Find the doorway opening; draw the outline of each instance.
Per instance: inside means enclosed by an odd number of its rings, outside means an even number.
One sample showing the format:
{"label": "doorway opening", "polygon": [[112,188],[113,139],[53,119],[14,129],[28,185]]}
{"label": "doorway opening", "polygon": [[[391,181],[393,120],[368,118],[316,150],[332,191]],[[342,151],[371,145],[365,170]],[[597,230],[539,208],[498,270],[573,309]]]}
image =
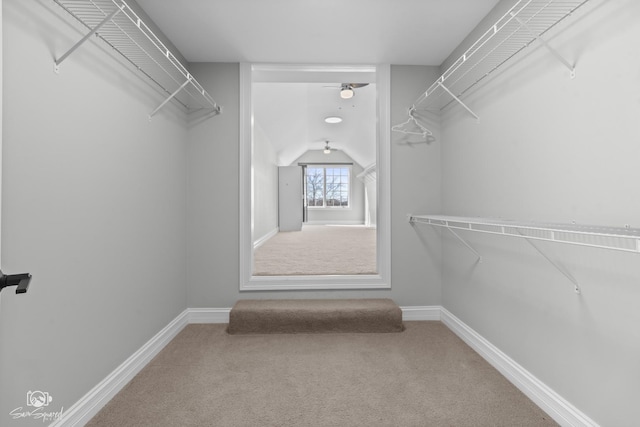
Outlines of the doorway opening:
{"label": "doorway opening", "polygon": [[389,66],[310,66],[241,64],[241,109],[240,187],[241,191],[240,264],[240,290],[322,289],[390,288],[389,187]]}

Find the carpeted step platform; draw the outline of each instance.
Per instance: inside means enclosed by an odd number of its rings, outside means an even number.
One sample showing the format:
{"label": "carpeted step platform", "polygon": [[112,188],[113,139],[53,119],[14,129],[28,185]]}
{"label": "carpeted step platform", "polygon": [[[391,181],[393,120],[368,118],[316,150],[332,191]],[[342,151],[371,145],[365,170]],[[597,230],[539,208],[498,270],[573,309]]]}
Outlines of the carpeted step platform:
{"label": "carpeted step platform", "polygon": [[239,300],[231,310],[227,333],[232,334],[340,333],[379,333],[400,332],[404,330],[401,308],[390,299],[307,299],[303,300]]}

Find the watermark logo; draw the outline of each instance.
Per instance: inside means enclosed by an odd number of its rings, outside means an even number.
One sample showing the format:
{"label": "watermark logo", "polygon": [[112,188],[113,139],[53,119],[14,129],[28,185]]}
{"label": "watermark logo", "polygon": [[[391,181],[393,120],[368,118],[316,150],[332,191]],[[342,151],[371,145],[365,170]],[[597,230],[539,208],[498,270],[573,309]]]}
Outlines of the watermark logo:
{"label": "watermark logo", "polygon": [[38,408],[46,406],[53,400],[49,393],[40,391],[28,391],[27,394],[27,406],[32,406]]}
{"label": "watermark logo", "polygon": [[24,410],[24,407],[17,407],[8,414],[14,419],[29,418],[41,420],[44,423],[53,421],[58,419],[62,416],[63,408],[58,411],[47,411],[49,405],[53,400],[52,396],[47,392],[36,390],[27,392],[26,401],[27,410]]}

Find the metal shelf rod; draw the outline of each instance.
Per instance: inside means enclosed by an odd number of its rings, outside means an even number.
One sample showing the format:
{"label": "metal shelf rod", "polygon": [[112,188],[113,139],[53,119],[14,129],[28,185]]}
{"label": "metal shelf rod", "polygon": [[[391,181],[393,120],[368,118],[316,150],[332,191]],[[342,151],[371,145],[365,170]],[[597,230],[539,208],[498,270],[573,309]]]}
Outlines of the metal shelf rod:
{"label": "metal shelf rod", "polygon": [[190,75],[189,78],[180,86],[167,98],[155,109],[149,114],[149,119],[150,119],[167,103],[172,99],[190,83],[192,79]]}
{"label": "metal shelf rod", "polygon": [[455,232],[453,230],[451,227],[446,227],[458,240],[472,252],[477,256],[478,260],[478,262],[482,262],[482,256],[465,240],[459,235]]}
{"label": "metal shelf rod", "polygon": [[[431,85],[423,95],[417,99],[414,105],[418,106],[428,98],[438,87],[442,83],[452,75],[465,63],[472,59],[473,55],[483,47],[497,34],[505,27],[513,16],[513,12],[522,1],[520,0],[492,26],[470,47],[464,52],[462,56],[447,69],[435,83]],[[529,4],[533,0],[528,0],[525,5],[516,12],[516,14]]]}
{"label": "metal shelf rod", "polygon": [[549,44],[543,37],[537,34],[522,20],[513,14],[513,18],[524,28],[552,54],[555,58],[569,69],[571,78],[575,78],[575,67],[571,64],[563,57],[552,47]]}
{"label": "metal shelf rod", "polygon": [[[575,77],[575,67],[571,64],[549,45],[541,36],[589,0],[518,0],[515,4],[478,38],[465,52],[444,71],[440,77],[419,96],[413,104],[413,108],[428,109],[435,106],[441,111],[455,100],[477,119],[477,115],[470,110],[461,99],[468,91],[537,39],[563,64],[569,68],[571,77]],[[453,98],[447,102],[439,101],[445,93]]]}
{"label": "metal shelf rod", "polygon": [[168,97],[150,114],[151,118],[172,99],[181,105],[189,112],[210,109],[215,114],[221,113],[222,109],[163,43],[124,0],[53,0],[89,30],[89,34],[86,35],[67,52],[55,61],[55,70],[75,50],[93,35],[97,36],[122,56],[161,89]]}
{"label": "metal shelf rod", "polygon": [[[640,229],[633,229],[628,227],[616,229],[606,228],[609,232],[584,231],[583,227],[572,225],[555,225],[551,226],[535,225],[528,223],[509,222],[502,220],[495,220],[478,218],[472,219],[460,217],[446,216],[408,215],[409,223],[423,223],[434,226],[446,228],[466,247],[478,257],[480,263],[483,258],[467,241],[454,231],[454,229],[490,234],[523,238],[528,243],[555,268],[573,283],[575,293],[580,294],[579,282],[562,265],[552,259],[533,242],[537,240],[556,242],[605,249],[609,249],[635,253],[640,253]],[[610,245],[601,245],[565,240],[558,236],[559,233],[574,234],[578,236],[608,238],[627,240],[631,240],[635,242],[634,248]],[[544,232],[548,232],[550,237],[533,236],[525,234],[523,230]],[[501,231],[497,231],[475,228],[473,226],[481,226],[494,227]],[[508,228],[516,229],[516,233],[507,232]]]}
{"label": "metal shelf rod", "polygon": [[535,244],[529,238],[524,240],[531,245],[537,252],[551,264],[561,273],[574,284],[574,291],[579,294],[580,290],[579,285],[576,279],[567,271],[556,262],[547,255]]}
{"label": "metal shelf rod", "polygon": [[[640,253],[640,229],[624,228],[608,228],[604,230],[615,230],[611,232],[586,231],[584,227],[566,224],[545,227],[543,224],[537,225],[521,222],[511,222],[481,218],[470,219],[461,217],[449,216],[435,216],[409,215],[409,221],[413,223],[423,223],[435,226],[476,232],[481,233],[507,236],[535,240],[554,242],[595,248],[615,250],[634,253]],[[563,233],[576,236],[587,237],[595,237],[619,239],[630,242],[625,246],[619,245],[618,246],[575,241],[560,238],[557,233]],[[554,233],[551,237],[547,237],[524,234],[519,234],[522,230],[537,231]],[[473,227],[485,226],[501,228],[501,231],[497,231],[475,228]],[[504,228],[512,228],[518,230],[517,233],[509,233]],[[602,228],[593,228],[597,231]],[[462,226],[456,224],[467,224]]]}
{"label": "metal shelf rod", "polygon": [[105,24],[114,18],[118,13],[122,12],[122,8],[118,8],[111,13],[80,40],[64,54],[59,58],[55,62],[55,71],[57,72],[61,63],[72,53],[77,49],[101,28]]}
{"label": "metal shelf rod", "polygon": [[438,85],[444,90],[455,100],[472,115],[479,121],[479,116],[474,113],[462,100],[451,92],[445,85],[438,81]]}

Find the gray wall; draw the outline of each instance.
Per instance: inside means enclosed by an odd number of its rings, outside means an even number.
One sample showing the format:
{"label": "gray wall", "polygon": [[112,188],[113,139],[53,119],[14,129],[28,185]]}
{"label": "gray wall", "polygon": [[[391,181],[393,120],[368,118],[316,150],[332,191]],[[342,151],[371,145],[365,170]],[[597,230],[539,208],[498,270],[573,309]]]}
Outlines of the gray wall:
{"label": "gray wall", "polygon": [[254,139],[252,156],[253,176],[253,217],[254,225],[252,231],[252,240],[254,243],[258,240],[264,237],[278,228],[278,176],[277,155],[270,140],[265,134],[257,121],[254,125]]}
{"label": "gray wall", "polygon": [[78,26],[58,17],[59,7],[48,1],[5,0],[3,11],[4,51],[4,96],[2,224],[2,269],[7,273],[30,272],[34,276],[28,294],[16,295],[11,288],[2,291],[0,311],[0,426],[44,425],[41,420],[9,419],[9,411],[26,405],[26,393],[31,390],[47,391],[54,399],[48,408],[57,411],[70,407],[186,308],[185,224],[186,126],[182,116],[172,106],[149,122],[147,115],[164,98],[91,42],[79,49],[63,63],[59,74],[53,73],[53,58],[63,53],[81,37]]}
{"label": "gray wall", "polygon": [[356,175],[362,172],[363,168],[358,164],[347,154],[342,151],[333,151],[327,155],[322,150],[309,150],[290,164],[295,165],[299,163],[311,163],[334,162],[353,163],[351,170],[351,177],[350,204],[349,208],[323,209],[308,208],[308,222],[311,224],[364,224],[365,217],[364,194],[364,183],[356,178]]}
{"label": "gray wall", "polygon": [[[640,36],[640,1],[624,0],[589,3],[561,25],[563,32],[550,34],[550,44],[577,66],[575,79],[544,49],[537,48],[504,69],[465,100],[481,119],[479,124],[460,107],[451,107],[443,117],[443,210],[446,214],[589,224],[640,227],[640,199],[638,195],[640,147],[640,57],[638,47]],[[640,419],[640,333],[638,327],[640,323],[640,255],[541,242],[537,245],[574,275],[581,285],[582,295],[575,295],[572,284],[524,241],[505,237],[464,234],[484,258],[478,265],[472,253],[448,236],[443,239],[443,305],[566,399],[603,426],[632,426]]]}
{"label": "gray wall", "polygon": [[[203,64],[191,64],[191,72],[225,107],[224,114],[189,131],[188,167],[188,303],[189,307],[230,307],[240,298],[391,297],[400,305],[440,305],[440,259],[439,238],[436,232],[427,236],[431,240],[427,246],[424,237],[415,232],[405,219],[408,212],[440,211],[440,159],[441,145],[439,141],[429,144],[408,142],[404,135],[393,133],[391,151],[392,291],[266,292],[239,292],[239,253],[238,240],[239,202],[238,198],[239,138],[239,64]],[[438,77],[437,67],[393,66],[391,70],[391,122],[396,123],[406,120],[406,110],[425,87]],[[219,187],[224,178],[224,188]],[[428,250],[433,256],[426,257]],[[434,127],[437,134],[437,121]]]}
{"label": "gray wall", "polygon": [[[574,15],[550,41],[565,56],[578,64],[575,80],[545,49],[534,49],[486,81],[465,100],[482,117],[479,124],[460,107],[448,107],[441,121],[432,112],[418,112],[435,136],[429,142],[397,133],[391,134],[392,287],[391,291],[238,292],[238,217],[239,84],[237,64],[192,64],[192,72],[224,108],[223,115],[186,126],[181,113],[171,106],[149,122],[145,117],[163,98],[91,42],[66,60],[59,75],[52,72],[52,59],[79,39],[78,26],[65,24],[52,2],[4,0],[4,73],[2,265],[5,272],[29,271],[35,276],[28,294],[17,296],[5,289],[0,300],[0,425],[31,425],[27,420],[8,421],[6,413],[25,403],[27,390],[47,390],[54,398],[52,409],[70,406],[187,307],[231,307],[239,298],[392,297],[401,305],[442,305],[603,426],[627,426],[640,417],[636,396],[640,395],[640,311],[640,265],[638,255],[542,243],[538,245],[579,280],[583,294],[574,294],[571,283],[522,240],[470,234],[464,236],[485,257],[480,265],[460,243],[425,226],[409,226],[407,213],[438,213],[621,226],[627,224],[640,228],[639,172],[640,60],[638,53],[640,3],[630,0],[591,3]],[[406,120],[406,109],[439,74],[436,67],[392,66],[391,124]]]}

